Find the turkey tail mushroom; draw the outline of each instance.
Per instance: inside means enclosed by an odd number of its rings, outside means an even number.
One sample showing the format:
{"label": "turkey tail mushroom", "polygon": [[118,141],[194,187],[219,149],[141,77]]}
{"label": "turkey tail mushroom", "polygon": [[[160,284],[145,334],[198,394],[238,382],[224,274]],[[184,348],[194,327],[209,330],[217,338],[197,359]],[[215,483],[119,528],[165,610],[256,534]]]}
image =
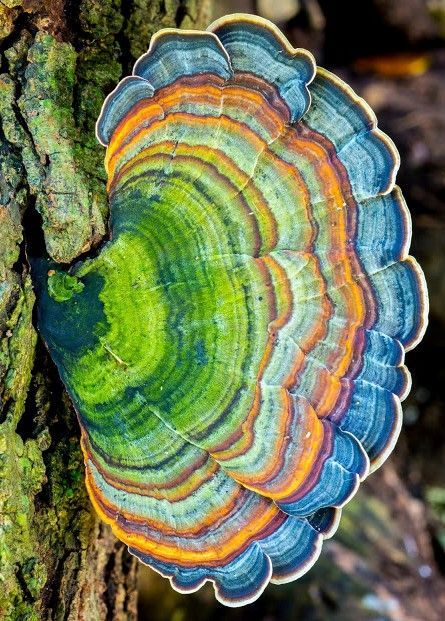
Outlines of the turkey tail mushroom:
{"label": "turkey tail mushroom", "polygon": [[123,79],[106,100],[97,123],[97,138],[106,147],[111,237],[96,256],[72,266],[67,279],[51,271],[59,286],[39,287],[39,327],[79,415],[89,495],[97,511],[135,556],[170,580],[174,589],[189,593],[211,580],[219,602],[236,607],[256,600],[268,583],[293,581],[307,571],[319,556],[323,539],[334,534],[342,506],[354,495],[361,480],[387,458],[401,429],[401,402],[411,385],[403,354],[420,340],[426,326],[427,296],[423,273],[408,251],[411,229],[409,213],[395,179],[400,157],[390,139],[377,129],[374,113],[343,81],[323,69],[317,69],[311,53],[293,48],[273,24],[256,16],[236,14],[217,20],[206,32],[163,30],[154,35],[149,50],[136,62],[132,76]]}

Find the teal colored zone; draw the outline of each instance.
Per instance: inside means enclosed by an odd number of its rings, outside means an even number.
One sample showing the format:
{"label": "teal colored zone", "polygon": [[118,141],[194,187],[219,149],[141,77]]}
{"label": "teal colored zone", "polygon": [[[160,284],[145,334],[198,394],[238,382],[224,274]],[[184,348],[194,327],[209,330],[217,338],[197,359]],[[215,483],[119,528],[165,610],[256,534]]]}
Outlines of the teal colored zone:
{"label": "teal colored zone", "polygon": [[280,40],[276,33],[253,20],[243,22],[230,22],[217,27],[213,30],[223,45],[229,55],[233,69],[237,72],[250,73],[275,86],[280,96],[288,106],[291,122],[297,122],[308,109],[310,101],[307,85],[313,78],[315,74],[315,64],[312,55],[305,50],[291,52],[283,47],[284,36]]}

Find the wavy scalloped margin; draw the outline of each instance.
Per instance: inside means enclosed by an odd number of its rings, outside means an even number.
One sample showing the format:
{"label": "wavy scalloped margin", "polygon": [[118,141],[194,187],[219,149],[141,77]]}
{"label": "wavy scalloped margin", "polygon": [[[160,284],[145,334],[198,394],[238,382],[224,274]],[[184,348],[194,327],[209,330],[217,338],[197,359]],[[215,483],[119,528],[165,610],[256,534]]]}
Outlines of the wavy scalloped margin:
{"label": "wavy scalloped margin", "polygon": [[[266,32],[273,37],[279,47],[285,52],[289,59],[297,61],[303,61],[307,72],[300,81],[304,85],[305,103],[303,109],[294,116],[292,110],[292,106],[288,104],[292,122],[298,121],[304,114],[311,105],[311,97],[308,87],[315,77],[317,68],[315,58],[311,52],[303,48],[294,48],[278,27],[270,21],[262,17],[250,14],[234,13],[222,17],[214,21],[208,26],[207,31],[218,35],[218,31],[222,31],[227,27],[238,24],[244,24],[258,27]],[[258,75],[262,77],[262,67],[258,66]],[[284,95],[283,99],[287,103],[287,97]],[[257,65],[251,68],[256,71]]]}
{"label": "wavy scalloped margin", "polygon": [[136,556],[142,563],[155,571],[163,577],[168,579],[172,588],[176,591],[182,594],[188,594],[196,592],[207,583],[212,584],[217,601],[228,607],[235,608],[241,607],[252,603],[258,599],[269,584],[287,584],[300,578],[308,572],[314,565],[320,556],[324,541],[329,539],[334,535],[338,528],[341,517],[341,508],[334,508],[332,511],[332,518],[326,528],[326,529],[320,532],[311,555],[307,557],[297,570],[282,578],[273,578],[273,564],[268,554],[263,551],[268,567],[268,571],[261,583],[257,587],[254,593],[248,597],[235,600],[224,597],[221,589],[215,579],[204,577],[198,582],[189,588],[183,588],[175,579],[174,573],[162,569],[155,564],[143,559],[129,546],[129,552]]}
{"label": "wavy scalloped margin", "polygon": [[[383,145],[392,160],[392,165],[389,171],[387,182],[380,191],[367,199],[388,195],[393,191],[396,193],[402,218],[403,238],[400,243],[398,262],[408,264],[415,279],[420,305],[420,314],[417,320],[417,328],[406,342],[400,343],[404,352],[410,351],[421,341],[427,328],[429,306],[427,286],[424,274],[416,259],[409,254],[412,236],[412,221],[410,212],[400,189],[396,184],[396,178],[400,165],[400,155],[392,139],[378,127],[377,117],[367,102],[354,91],[354,89],[337,76],[326,69],[317,67],[317,75],[328,81],[343,92],[346,97],[362,112],[368,126],[364,133],[369,133],[379,142]],[[398,394],[393,394],[395,410],[395,416],[393,429],[380,453],[371,461],[369,474],[373,472],[383,464],[392,452],[397,442],[403,423],[403,413],[401,403],[408,395],[411,389],[412,380],[408,369],[405,365],[404,354],[399,366],[406,375],[406,383],[403,390]],[[357,203],[361,200],[357,198]]]}
{"label": "wavy scalloped margin", "polygon": [[207,27],[206,31],[213,33],[220,28],[235,23],[249,23],[256,26],[260,26],[268,30],[275,38],[280,45],[292,56],[303,56],[313,65],[314,71],[311,79],[309,79],[308,84],[315,78],[316,64],[314,55],[308,50],[304,48],[294,48],[279,28],[271,21],[257,15],[241,13],[234,13],[222,17],[215,20]]}

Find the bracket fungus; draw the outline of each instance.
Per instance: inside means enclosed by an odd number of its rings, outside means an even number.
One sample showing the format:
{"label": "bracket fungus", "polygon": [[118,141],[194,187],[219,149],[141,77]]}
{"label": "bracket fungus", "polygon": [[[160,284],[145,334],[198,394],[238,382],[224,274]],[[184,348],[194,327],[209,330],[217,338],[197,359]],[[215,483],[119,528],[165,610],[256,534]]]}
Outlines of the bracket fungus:
{"label": "bracket fungus", "polygon": [[219,602],[236,607],[255,600],[268,584],[292,581],[307,571],[319,556],[323,539],[334,534],[342,506],[353,496],[362,480],[388,457],[400,432],[402,400],[410,389],[410,376],[404,364],[404,352],[418,344],[426,326],[427,296],[423,273],[408,252],[411,230],[409,213],[395,179],[400,157],[389,138],[377,128],[374,113],[342,80],[316,65],[310,52],[293,48],[273,24],[256,16],[236,14],[215,21],[206,32],[165,29],[154,35],[149,49],[105,101],[97,125],[97,138],[106,147],[111,237],[95,256],[73,265],[66,273],[45,262],[45,276],[37,282],[39,328],[78,413],[89,495],[99,515],[139,559],[169,579],[176,590],[190,593],[211,580]]}

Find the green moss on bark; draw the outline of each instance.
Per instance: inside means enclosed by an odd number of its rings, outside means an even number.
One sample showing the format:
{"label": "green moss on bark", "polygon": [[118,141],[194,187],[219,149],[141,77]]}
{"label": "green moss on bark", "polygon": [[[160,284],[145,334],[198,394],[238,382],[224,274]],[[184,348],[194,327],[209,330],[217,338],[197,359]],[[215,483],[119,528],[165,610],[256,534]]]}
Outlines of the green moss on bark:
{"label": "green moss on bark", "polygon": [[3,337],[1,343],[1,363],[3,378],[2,400],[3,404],[2,421],[0,428],[0,569],[0,617],[10,618],[33,619],[33,605],[23,597],[24,590],[31,598],[37,596],[47,580],[45,567],[36,554],[38,543],[33,525],[34,511],[34,497],[40,490],[45,479],[45,469],[43,461],[41,439],[29,439],[24,441],[16,431],[24,406],[31,375],[36,337],[32,324],[32,308],[34,301],[30,279],[27,275],[22,287],[17,289],[17,294],[2,327]]}
{"label": "green moss on bark", "polygon": [[36,153],[44,169],[43,185],[37,193],[37,208],[42,215],[47,251],[58,262],[69,262],[79,254],[90,249],[92,243],[97,242],[105,231],[104,221],[98,205],[98,198],[89,183],[81,162],[76,153],[75,144],[80,142],[80,136],[73,117],[73,95],[77,55],[71,44],[57,41],[52,35],[38,32],[28,52],[28,64],[25,71],[23,91],[19,99],[19,106],[32,138]]}

